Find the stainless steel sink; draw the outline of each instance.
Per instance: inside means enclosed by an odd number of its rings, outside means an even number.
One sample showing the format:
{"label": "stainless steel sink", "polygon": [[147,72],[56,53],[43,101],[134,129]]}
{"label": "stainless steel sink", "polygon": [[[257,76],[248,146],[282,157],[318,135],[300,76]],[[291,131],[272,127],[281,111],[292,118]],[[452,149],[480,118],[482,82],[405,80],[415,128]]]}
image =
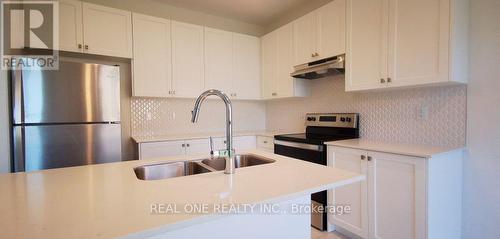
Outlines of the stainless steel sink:
{"label": "stainless steel sink", "polygon": [[[184,162],[164,163],[159,164],[145,165],[133,168],[137,178],[141,180],[158,180],[179,177],[199,174],[218,171],[223,171],[225,168],[225,158],[221,157],[218,158],[208,159]],[[235,155],[235,168],[248,167],[258,165],[267,164],[275,162],[274,160],[250,154],[244,155]]]}
{"label": "stainless steel sink", "polygon": [[[236,168],[247,167],[265,164],[273,163],[276,161],[274,160],[250,154],[245,154],[247,155],[236,155],[234,159],[235,161],[235,166]],[[206,159],[201,161],[201,163],[206,165],[218,171],[221,171],[225,169],[226,158],[214,158],[212,159]]]}
{"label": "stainless steel sink", "polygon": [[191,161],[189,162],[183,162],[167,163],[148,165],[140,166],[133,169],[135,173],[137,178],[141,180],[158,180],[171,178],[192,175],[211,172],[212,170],[198,162]]}

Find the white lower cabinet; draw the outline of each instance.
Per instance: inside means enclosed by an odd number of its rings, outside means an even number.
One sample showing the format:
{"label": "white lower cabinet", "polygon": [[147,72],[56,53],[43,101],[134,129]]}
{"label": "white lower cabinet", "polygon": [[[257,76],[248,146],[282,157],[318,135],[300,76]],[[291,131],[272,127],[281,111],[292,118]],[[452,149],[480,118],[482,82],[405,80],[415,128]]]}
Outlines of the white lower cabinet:
{"label": "white lower cabinet", "polygon": [[330,166],[366,175],[365,181],[331,190],[328,195],[328,201],[330,205],[350,205],[352,210],[350,214],[339,215],[329,214],[328,219],[330,230],[345,230],[362,238],[379,239],[391,239],[460,238],[461,216],[461,153],[451,153],[429,158],[424,158],[347,148],[328,146],[328,162]]}
{"label": "white lower cabinet", "polygon": [[[182,140],[167,141],[155,142],[139,143],[139,159],[147,159],[164,157],[184,155],[202,154],[206,153],[208,155],[210,151],[210,141],[207,137],[202,139]],[[237,151],[235,152],[246,150],[254,149],[257,147],[256,136],[238,136],[233,138],[233,148]],[[213,139],[214,150],[224,150],[226,147],[226,137],[217,137]]]}
{"label": "white lower cabinet", "polygon": [[274,139],[273,137],[261,136],[257,136],[257,148],[265,150],[270,152],[274,152]]}

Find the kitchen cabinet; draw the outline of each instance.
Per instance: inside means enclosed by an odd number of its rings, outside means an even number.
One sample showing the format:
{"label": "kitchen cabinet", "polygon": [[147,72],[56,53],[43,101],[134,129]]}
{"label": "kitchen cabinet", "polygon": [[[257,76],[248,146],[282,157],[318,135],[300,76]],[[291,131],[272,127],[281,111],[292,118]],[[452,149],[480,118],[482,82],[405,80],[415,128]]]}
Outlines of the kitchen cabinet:
{"label": "kitchen cabinet", "polygon": [[204,53],[205,61],[205,89],[217,89],[222,91],[229,95],[233,96],[233,34],[231,32],[205,27],[204,45],[205,55]]}
{"label": "kitchen cabinet", "polygon": [[205,88],[204,53],[204,29],[202,26],[172,21],[172,90],[170,94],[175,97],[188,98],[194,98],[200,95]]}
{"label": "kitchen cabinet", "polygon": [[233,33],[233,73],[232,86],[233,88],[231,98],[246,100],[257,100],[261,99],[261,71],[260,60],[261,56],[260,51],[260,39],[256,37],[237,33]]}
{"label": "kitchen cabinet", "polygon": [[293,22],[294,56],[294,65],[299,65],[326,58],[340,55],[345,53],[345,0],[335,0],[322,7],[298,19]]}
{"label": "kitchen cabinet", "polygon": [[131,12],[83,2],[83,22],[84,52],[92,54],[130,58],[132,57],[132,27]]}
{"label": "kitchen cabinet", "polygon": [[171,48],[171,24],[170,20],[133,13],[134,56],[132,61],[133,75],[133,96],[138,97],[168,97],[171,90],[172,73]]}
{"label": "kitchen cabinet", "polygon": [[[352,210],[350,214],[336,215],[332,215],[332,221],[335,225],[340,226],[357,235],[364,238],[368,238],[368,191],[367,180],[342,187],[329,191],[331,200],[338,205],[350,205]],[[331,165],[339,169],[347,170],[358,174],[367,175],[368,166],[366,158],[367,153],[363,151],[343,148],[335,148],[333,155]]]}
{"label": "kitchen cabinet", "polygon": [[371,90],[375,89],[437,84],[463,83],[467,81],[467,7],[467,0],[428,0],[415,2],[411,1],[391,0],[347,0],[347,44],[346,91]]}
{"label": "kitchen cabinet", "polygon": [[77,52],[82,52],[83,48],[83,37],[82,6],[82,2],[74,0],[59,0],[59,46],[60,50],[64,51]]}
{"label": "kitchen cabinet", "polygon": [[329,228],[333,229],[346,230],[362,238],[421,238],[460,238],[461,217],[460,213],[461,203],[461,161],[462,155],[461,151],[452,151],[427,157],[387,153],[376,151],[328,146],[328,165],[331,166],[365,175],[366,181],[328,191],[329,205],[351,205],[351,214],[337,215],[329,214]]}
{"label": "kitchen cabinet", "polygon": [[167,141],[157,142],[143,143],[139,144],[139,159],[146,159],[164,157],[174,156],[181,155],[185,154],[184,140],[181,141]]}
{"label": "kitchen cabinet", "polygon": [[273,99],[295,97],[303,97],[311,95],[307,80],[294,78],[289,75],[293,72],[293,25],[288,24],[262,37],[262,90],[264,99]]}
{"label": "kitchen cabinet", "polygon": [[265,150],[270,152],[274,152],[274,139],[273,137],[261,136],[257,136],[256,141],[257,139],[257,148]]}
{"label": "kitchen cabinet", "polygon": [[[176,140],[153,142],[138,143],[139,153],[139,159],[144,159],[164,157],[183,155],[204,154],[210,154],[210,142],[209,138],[204,138],[200,139],[190,139]],[[257,148],[256,136],[252,135],[250,136],[235,136],[233,139],[233,147],[237,153],[241,151],[253,149]],[[214,137],[213,140],[214,150],[226,150],[226,137]]]}

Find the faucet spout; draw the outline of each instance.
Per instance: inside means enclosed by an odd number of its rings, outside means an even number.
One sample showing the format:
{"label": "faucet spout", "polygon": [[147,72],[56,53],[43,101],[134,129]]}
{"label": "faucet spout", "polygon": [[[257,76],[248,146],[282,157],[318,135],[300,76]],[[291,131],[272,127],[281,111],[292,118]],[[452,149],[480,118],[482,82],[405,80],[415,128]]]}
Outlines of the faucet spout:
{"label": "faucet spout", "polygon": [[218,90],[212,89],[206,91],[199,96],[196,101],[192,112],[192,116],[191,120],[194,124],[197,122],[199,117],[201,106],[207,97],[212,96],[217,96],[222,99],[226,107],[226,155],[226,159],[225,174],[233,174],[235,171],[235,166],[233,148],[233,136],[232,113],[232,106],[231,102],[229,98],[226,94]]}

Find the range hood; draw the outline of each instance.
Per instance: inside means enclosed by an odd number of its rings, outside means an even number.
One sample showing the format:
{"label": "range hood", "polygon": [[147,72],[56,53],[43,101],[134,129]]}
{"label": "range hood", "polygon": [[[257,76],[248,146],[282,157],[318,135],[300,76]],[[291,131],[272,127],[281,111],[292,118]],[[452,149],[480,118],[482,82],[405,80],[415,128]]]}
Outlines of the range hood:
{"label": "range hood", "polygon": [[344,70],[345,66],[345,55],[337,56],[316,61],[296,66],[294,68],[295,71],[290,75],[295,78],[308,79],[316,79],[338,74],[342,74],[346,71]]}

